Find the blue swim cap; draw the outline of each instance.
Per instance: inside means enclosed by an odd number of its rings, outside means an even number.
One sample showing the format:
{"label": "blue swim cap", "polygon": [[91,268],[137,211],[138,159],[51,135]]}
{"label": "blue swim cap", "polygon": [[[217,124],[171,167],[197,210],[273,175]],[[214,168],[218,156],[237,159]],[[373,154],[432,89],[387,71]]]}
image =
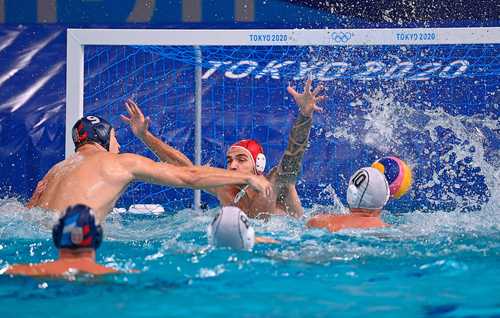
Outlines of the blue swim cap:
{"label": "blue swim cap", "polygon": [[101,226],[96,224],[94,214],[91,208],[82,204],[78,204],[73,206],[68,207],[57,223],[53,227],[52,232],[53,242],[57,248],[66,248],[70,249],[87,248],[97,249],[101,244],[103,236],[103,231]]}
{"label": "blue swim cap", "polygon": [[75,145],[75,150],[87,143],[92,142],[96,143],[104,147],[109,152],[110,140],[110,135],[112,127],[110,123],[103,119],[97,116],[86,116],[77,121],[74,125],[72,129],[72,135],[73,141]]}

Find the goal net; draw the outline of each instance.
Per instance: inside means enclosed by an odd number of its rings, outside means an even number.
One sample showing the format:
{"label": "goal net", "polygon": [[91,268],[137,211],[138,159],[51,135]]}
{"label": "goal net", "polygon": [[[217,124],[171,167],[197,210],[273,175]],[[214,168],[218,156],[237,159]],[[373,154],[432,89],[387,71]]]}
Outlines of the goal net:
{"label": "goal net", "polygon": [[[77,64],[76,70],[68,70],[68,120],[80,114],[96,114],[107,119],[115,126],[122,151],[154,157],[120,120],[119,115],[127,113],[122,103],[128,98],[134,99],[151,119],[153,133],[194,160],[196,137],[200,138],[201,163],[225,168],[225,154],[229,145],[242,138],[256,138],[264,147],[268,161],[267,170],[278,163],[285,149],[290,129],[298,109],[286,90],[289,84],[301,90],[306,78],[313,78],[313,86],[323,83],[328,100],[321,104],[325,112],[316,114],[298,188],[303,204],[308,207],[314,204],[333,205],[339,200],[344,202],[346,186],[350,175],[360,167],[367,166],[381,156],[396,155],[413,166],[415,184],[409,195],[391,203],[390,209],[401,211],[420,209],[477,209],[495,198],[499,177],[499,122],[500,28],[473,28],[466,29],[321,30],[199,30],[195,31],[169,30],[68,30],[68,39],[77,49],[68,48],[68,68]],[[125,207],[135,203],[158,204],[173,212],[193,205],[192,190],[133,183],[117,205]],[[197,100],[201,106],[201,133],[198,137],[195,127]],[[202,194],[202,202],[216,205],[215,198]],[[196,91],[197,81],[202,84]]]}

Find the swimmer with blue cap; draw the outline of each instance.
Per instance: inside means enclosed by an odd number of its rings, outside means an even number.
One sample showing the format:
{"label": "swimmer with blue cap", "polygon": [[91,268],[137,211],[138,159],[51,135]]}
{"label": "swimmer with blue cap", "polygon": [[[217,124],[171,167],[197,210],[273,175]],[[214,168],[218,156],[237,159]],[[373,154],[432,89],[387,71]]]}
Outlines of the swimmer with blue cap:
{"label": "swimmer with blue cap", "polygon": [[98,222],[102,222],[106,216],[110,212],[121,195],[132,182],[137,181],[169,186],[196,189],[201,189],[217,187],[228,185],[239,185],[244,184],[265,197],[269,197],[272,190],[271,185],[264,177],[252,174],[207,167],[181,167],[166,163],[160,163],[139,155],[128,153],[120,153],[120,146],[115,135],[115,131],[111,124],[103,118],[96,116],[85,116],[76,122],[72,130],[72,135],[76,153],[53,166],[38,184],[27,207],[38,207],[52,210],[57,213],[61,213],[69,206],[82,203],[92,208],[95,213]]}
{"label": "swimmer with blue cap", "polygon": [[382,209],[389,199],[390,193],[389,186],[385,177],[379,170],[371,167],[364,167],[355,172],[350,179],[347,191],[347,197],[350,213],[345,215],[327,214],[318,215],[311,218],[307,223],[308,227],[325,228],[333,232],[339,231],[345,229],[378,228],[390,226],[384,223],[380,216]]}
{"label": "swimmer with blue cap", "polygon": [[7,268],[5,274],[25,276],[42,277],[55,277],[72,276],[82,274],[101,275],[119,273],[118,270],[100,265],[95,262],[96,254],[96,249],[100,247],[103,239],[103,231],[101,226],[96,221],[94,213],[90,207],[78,203],[77,205],[68,207],[64,213],[53,227],[52,232],[53,243],[59,249],[59,259],[55,261],[37,264],[23,264],[13,265]]}

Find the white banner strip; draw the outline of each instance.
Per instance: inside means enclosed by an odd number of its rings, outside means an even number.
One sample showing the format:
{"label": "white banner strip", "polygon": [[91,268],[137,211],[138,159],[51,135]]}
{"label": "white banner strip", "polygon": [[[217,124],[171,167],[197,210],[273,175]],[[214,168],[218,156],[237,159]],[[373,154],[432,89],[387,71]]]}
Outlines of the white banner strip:
{"label": "white banner strip", "polygon": [[500,27],[487,27],[485,28],[430,28],[396,29],[309,29],[227,30],[170,30],[148,29],[67,29],[69,33],[83,45],[185,45],[230,46],[234,45],[251,46],[290,46],[313,45],[338,45],[342,46],[359,45],[427,45],[450,44],[500,44]]}

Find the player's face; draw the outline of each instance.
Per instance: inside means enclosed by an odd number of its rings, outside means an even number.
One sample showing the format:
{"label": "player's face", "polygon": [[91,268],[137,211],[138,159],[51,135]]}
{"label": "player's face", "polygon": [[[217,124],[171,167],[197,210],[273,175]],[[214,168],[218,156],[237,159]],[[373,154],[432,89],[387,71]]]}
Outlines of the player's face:
{"label": "player's face", "polygon": [[115,135],[115,131],[113,128],[110,133],[110,141],[109,152],[114,153],[119,153],[120,145],[117,140]]}
{"label": "player's face", "polygon": [[248,153],[244,150],[240,148],[233,147],[228,151],[227,156],[227,169],[233,171],[244,173],[255,174],[254,166],[252,158],[249,157]]}

